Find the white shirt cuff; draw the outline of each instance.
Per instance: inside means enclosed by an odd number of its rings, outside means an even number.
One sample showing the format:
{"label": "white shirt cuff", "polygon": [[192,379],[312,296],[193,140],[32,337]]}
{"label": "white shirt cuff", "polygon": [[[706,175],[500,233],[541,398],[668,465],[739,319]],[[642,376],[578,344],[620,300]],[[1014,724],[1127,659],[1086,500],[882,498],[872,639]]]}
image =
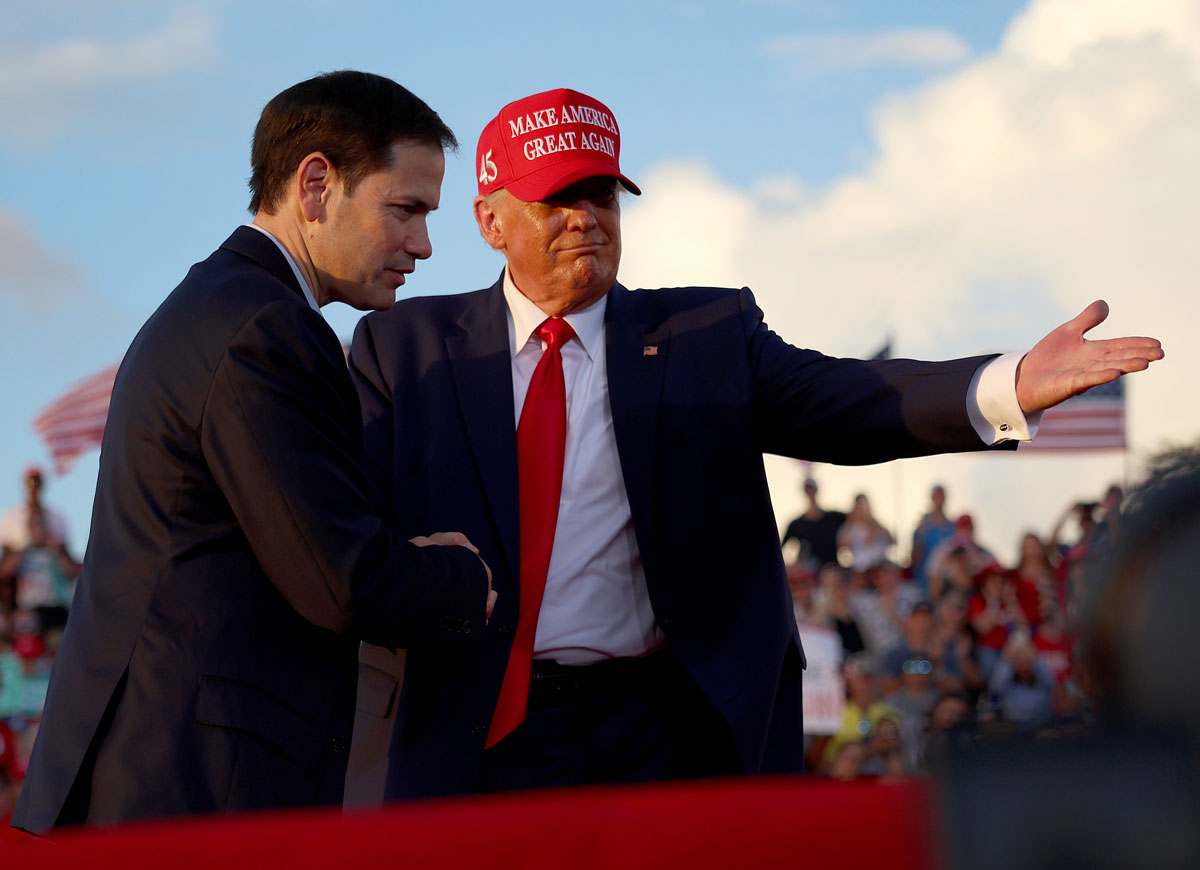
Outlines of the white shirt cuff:
{"label": "white shirt cuff", "polygon": [[973,427],[983,442],[990,445],[1009,440],[1030,441],[1035,436],[1042,417],[1041,411],[1027,417],[1022,413],[1016,394],[1016,368],[1025,354],[1010,353],[999,356],[979,367],[973,376],[967,395],[967,413]]}

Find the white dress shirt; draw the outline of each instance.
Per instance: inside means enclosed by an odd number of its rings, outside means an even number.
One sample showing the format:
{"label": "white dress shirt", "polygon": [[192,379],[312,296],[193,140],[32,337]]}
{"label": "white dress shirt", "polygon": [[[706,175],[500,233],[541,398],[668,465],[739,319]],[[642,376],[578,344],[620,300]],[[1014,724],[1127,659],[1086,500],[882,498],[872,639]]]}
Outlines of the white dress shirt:
{"label": "white dress shirt", "polygon": [[[652,612],[619,459],[608,397],[604,319],[607,296],[585,309],[564,316],[577,335],[561,347],[566,393],[567,428],[560,509],[534,644],[535,658],[551,658],[565,664],[584,664],[616,656],[640,656],[663,645],[664,639]],[[508,306],[515,418],[518,422],[531,378],[546,346],[533,332],[548,316],[518,291],[505,271],[504,290]]]}
{"label": "white dress shirt", "polygon": [[[607,296],[589,307],[564,317],[577,334],[561,347],[566,393],[567,427],[562,490],[558,520],[534,644],[534,658],[551,658],[563,664],[586,664],[611,657],[644,655],[664,645],[665,639],[652,611],[617,449],[608,394],[604,319]],[[1028,440],[1036,430],[1037,418],[1028,424],[1015,397],[1015,368],[1022,355],[1008,354],[991,361],[976,372],[968,393],[968,415],[984,444],[1005,440]],[[533,332],[548,316],[516,288],[506,268],[503,287],[507,304],[515,419],[518,423],[531,377],[546,345]]]}

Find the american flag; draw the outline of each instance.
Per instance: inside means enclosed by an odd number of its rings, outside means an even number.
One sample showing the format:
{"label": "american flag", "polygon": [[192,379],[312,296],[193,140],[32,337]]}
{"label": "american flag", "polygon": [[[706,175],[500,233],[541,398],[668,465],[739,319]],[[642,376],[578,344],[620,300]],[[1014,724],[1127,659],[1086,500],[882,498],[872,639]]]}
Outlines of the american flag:
{"label": "american flag", "polygon": [[102,438],[117,366],[112,366],[77,384],[42,410],[33,421],[33,427],[46,444],[54,460],[56,474],[63,475],[70,469],[81,455],[99,446]]}
{"label": "american flag", "polygon": [[1099,385],[1045,412],[1037,434],[1031,443],[1020,444],[1020,451],[1064,451],[1125,449],[1124,380],[1119,378],[1109,383]]}

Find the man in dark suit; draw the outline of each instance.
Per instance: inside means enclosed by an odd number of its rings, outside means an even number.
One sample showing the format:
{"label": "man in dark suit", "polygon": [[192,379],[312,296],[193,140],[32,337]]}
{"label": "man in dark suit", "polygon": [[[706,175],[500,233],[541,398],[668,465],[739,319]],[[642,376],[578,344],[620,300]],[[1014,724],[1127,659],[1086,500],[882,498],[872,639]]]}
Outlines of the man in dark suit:
{"label": "man in dark suit", "polygon": [[67,824],[341,801],[353,714],[358,640],[393,646],[438,639],[450,645],[480,638],[491,604],[490,573],[463,535],[448,532],[407,542],[370,510],[362,475],[360,412],[339,341],[318,310],[333,299],[364,309],[389,307],[406,273],[431,252],[425,217],[438,205],[446,148],[456,144],[452,133],[425,103],[388,78],[344,70],[301,83],[276,96],[263,111],[253,142],[252,224],[239,228],[206,260],[193,267],[136,336],[117,375],[103,445],[90,540],[71,618],[56,663],[39,734],[13,824],[36,833]]}
{"label": "man in dark suit", "polygon": [[620,253],[619,186],[639,192],[619,169],[620,132],[606,106],[576,91],[555,90],[511,103],[485,127],[478,146],[475,215],[484,240],[506,258],[505,272],[491,288],[463,295],[409,300],[359,323],[350,364],[362,400],[368,475],[391,522],[402,531],[452,522],[470,536],[494,570],[499,602],[481,645],[468,648],[435,641],[409,646],[389,770],[389,797],[746,772],[801,770],[801,652],[763,466],[764,451],[826,462],[865,463],[938,452],[974,450],[1027,434],[1025,416],[1162,355],[1153,339],[1085,343],[1081,333],[1104,318],[1103,302],[1053,332],[1027,355],[937,362],[837,360],[789,345],[768,329],[750,291],[696,288],[630,292],[616,282]]}

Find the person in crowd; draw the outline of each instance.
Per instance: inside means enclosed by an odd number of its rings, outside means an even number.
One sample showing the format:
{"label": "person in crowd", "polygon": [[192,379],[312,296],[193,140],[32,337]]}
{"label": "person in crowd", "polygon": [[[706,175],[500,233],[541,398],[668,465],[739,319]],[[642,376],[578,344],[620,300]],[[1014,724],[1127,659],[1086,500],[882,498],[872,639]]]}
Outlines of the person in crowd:
{"label": "person in crowd", "polygon": [[1025,731],[1030,731],[1049,720],[1055,713],[1054,696],[1056,681],[1043,661],[1039,658],[1028,629],[1022,629],[1013,632],[1006,642],[1002,654],[988,676],[988,690],[1002,719]]}
{"label": "person in crowd", "polygon": [[1045,599],[1043,603],[1042,618],[1032,632],[1032,640],[1038,658],[1055,679],[1054,706],[1056,714],[1067,714],[1077,711],[1082,705],[1084,700],[1073,677],[1075,637],[1067,624],[1062,608],[1052,599]]}
{"label": "person in crowd", "polygon": [[820,748],[820,764],[827,769],[834,761],[842,745],[849,743],[858,743],[871,738],[881,720],[887,717],[897,722],[904,718],[899,710],[881,700],[877,675],[877,667],[873,657],[866,653],[860,653],[848,658],[843,666],[843,674],[846,690],[846,697],[841,723],[835,733]]}
{"label": "person in crowd", "polygon": [[1019,596],[1031,624],[1036,624],[1040,619],[1040,612],[1046,599],[1057,600],[1060,606],[1065,603],[1059,598],[1057,581],[1060,558],[1056,550],[1045,545],[1037,534],[1027,530],[1021,537],[1018,560],[1012,572],[1018,584]]}
{"label": "person in crowd", "polygon": [[[1058,590],[1060,600],[1065,601],[1069,618],[1073,615],[1076,602],[1081,594],[1080,585],[1083,579],[1086,560],[1101,553],[1103,542],[1098,517],[1099,503],[1081,501],[1073,504],[1060,516],[1051,533],[1048,548],[1059,554]],[[1065,540],[1066,529],[1071,525],[1077,526],[1077,536],[1073,544]]]}
{"label": "person in crowd", "polygon": [[883,703],[901,712],[901,737],[906,758],[913,758],[920,750],[928,714],[941,693],[935,678],[935,663],[926,657],[907,658],[900,663],[900,681],[882,696]]}
{"label": "person in crowd", "polygon": [[74,593],[74,583],[82,566],[71,557],[62,541],[52,538],[45,514],[40,511],[30,511],[27,515],[29,527],[26,538],[28,543],[22,550],[14,550],[0,559],[0,581],[10,580],[14,587],[14,605],[16,609],[37,612],[43,631],[59,630],[66,624],[68,612]]}
{"label": "person in crowd", "polygon": [[911,546],[910,567],[911,578],[917,585],[923,595],[929,595],[929,582],[926,570],[929,558],[938,545],[952,536],[956,525],[945,513],[946,492],[943,484],[935,484],[930,491],[930,509],[922,516],[913,533]]}
{"label": "person in crowd", "polygon": [[813,571],[818,571],[826,565],[837,563],[838,533],[846,519],[846,514],[840,511],[827,511],[818,504],[818,484],[814,478],[808,477],[802,485],[807,504],[805,511],[789,523],[781,543],[784,548],[793,540],[800,546],[797,560]]}
{"label": "person in crowd", "polygon": [[904,778],[908,772],[905,760],[900,720],[889,716],[880,718],[872,734],[864,743],[864,757],[859,769],[860,775],[876,777],[883,781],[894,781]]}
{"label": "person in crowd", "polygon": [[856,571],[867,572],[885,560],[888,551],[894,542],[891,533],[879,523],[872,513],[869,500],[866,494],[861,493],[855,496],[853,506],[837,534],[837,543],[839,550],[848,552],[848,562]]}
{"label": "person in crowd", "polygon": [[933,756],[950,748],[970,744],[976,738],[974,718],[975,705],[969,697],[963,694],[950,692],[940,695],[930,710],[917,754],[906,759],[908,770],[928,774]]}
{"label": "person in crowd", "polygon": [[984,686],[984,679],[977,663],[974,634],[967,619],[967,596],[957,590],[951,590],[944,595],[934,609],[933,645],[941,661],[939,684],[944,692],[968,695],[972,700],[977,699]]}
{"label": "person in crowd", "polygon": [[1152,731],[1164,730],[1185,735],[1190,742],[1200,746],[1200,693],[1194,679],[1200,659],[1194,642],[1195,616],[1200,606],[1200,586],[1195,581],[1195,567],[1200,558],[1200,443],[1170,450],[1153,459],[1146,479],[1130,493],[1122,512],[1120,535],[1102,557],[1087,565],[1086,597],[1079,606],[1077,677],[1107,726]]}
{"label": "person in crowd", "polygon": [[839,633],[845,659],[866,650],[866,643],[852,604],[853,583],[850,571],[835,564],[827,564],[818,575],[819,588],[815,598],[812,621],[829,626]]}
{"label": "person in crowd", "polygon": [[1017,601],[1014,582],[1010,574],[994,562],[985,566],[976,579],[976,592],[968,599],[967,610],[969,623],[975,636],[975,647],[979,668],[985,680],[990,679],[991,672],[1002,655],[1006,645],[1014,630],[1027,625],[1024,612]]}
{"label": "person in crowd", "polygon": [[0,554],[22,550],[29,545],[30,516],[40,515],[50,539],[65,543],[67,539],[66,523],[60,514],[43,503],[41,495],[44,489],[44,474],[38,466],[30,465],[22,473],[22,487],[24,496],[22,502],[4,513],[0,520]]}
{"label": "person in crowd", "polygon": [[37,834],[67,824],[115,822],[172,815],[341,802],[354,705],[359,640],[399,646],[423,636],[456,645],[480,639],[493,599],[488,568],[461,533],[409,539],[388,528],[369,504],[361,467],[361,419],[340,342],[319,309],[335,299],[362,309],[387,308],[416,261],[432,254],[425,220],[439,202],[445,148],[456,144],[452,132],[424,102],[392,80],[352,70],[315,76],[276,95],[263,110],[252,142],[251,224],[239,227],[213,255],[194,267],[139,331],[116,376],[104,435],[90,540],[13,825]]}
{"label": "person in crowd", "polygon": [[[1120,532],[1110,547],[1083,562],[1085,575],[1075,626],[1080,638],[1072,675],[1091,702],[1081,721],[1088,727],[1066,740],[1020,739],[995,745],[975,744],[938,769],[949,867],[978,867],[985,847],[992,867],[1063,868],[1200,867],[1200,766],[1200,693],[1194,676],[1200,668],[1200,650],[1194,642],[1200,587],[1195,581],[1200,535],[1200,445],[1172,449],[1151,460],[1148,478],[1132,490],[1122,508]],[[1044,714],[1043,699],[1034,707]]]}
{"label": "person in crowd", "polygon": [[1119,538],[1122,503],[1124,499],[1124,489],[1120,484],[1112,483],[1106,490],[1099,504],[1099,517],[1097,527],[1096,540],[1103,546],[1109,546]]}
{"label": "person in crowd", "polygon": [[920,598],[920,593],[911,582],[904,579],[902,571],[895,563],[885,560],[863,574],[866,584],[852,594],[851,603],[857,622],[863,630],[868,649],[882,662],[889,652],[902,644],[904,620]]}
{"label": "person in crowd", "polygon": [[927,563],[927,575],[929,579],[931,600],[936,600],[935,593],[939,594],[950,581],[951,568],[946,565],[952,556],[964,561],[968,576],[974,577],[986,566],[996,561],[991,552],[977,541],[974,517],[970,514],[961,514],[956,521],[953,534],[933,548]]}
{"label": "person in crowd", "polygon": [[[622,133],[611,109],[578,90],[555,89],[508,103],[483,129],[476,150],[478,193],[472,206],[482,237],[505,261],[492,287],[468,294],[411,299],[365,318],[357,328],[349,359],[362,401],[370,479],[378,483],[380,502],[402,530],[452,516],[497,572],[498,608],[477,650],[423,644],[407,648],[388,795],[408,797],[606,781],[797,770],[802,766],[800,685],[803,661],[763,465],[764,451],[819,462],[868,463],[918,453],[973,449],[1029,434],[1026,416],[1162,355],[1154,340],[1084,341],[1082,335],[1107,314],[1098,301],[1025,354],[949,363],[838,360],[790,345],[767,327],[750,289],[680,288],[630,292],[619,284],[621,190],[639,192],[619,166]],[[971,415],[984,406],[998,410],[977,430]],[[994,406],[977,399],[994,388],[1006,398]],[[630,741],[652,743],[643,755],[628,752]]]}
{"label": "person in crowd", "polygon": [[937,602],[947,595],[953,593],[969,596],[975,589],[975,575],[971,569],[971,555],[966,547],[956,546],[938,558],[937,570],[930,569],[927,573],[929,597],[932,602]]}
{"label": "person in crowd", "polygon": [[932,607],[929,602],[922,600],[917,603],[903,621],[903,638],[901,643],[887,652],[882,661],[883,692],[887,694],[899,688],[905,676],[904,671],[906,664],[915,661],[926,661],[930,663],[932,680],[941,691],[956,691],[963,687],[963,675],[955,647],[947,648],[947,643],[939,644]]}
{"label": "person in crowd", "polygon": [[815,610],[814,594],[813,587],[817,577],[800,563],[793,563],[787,567],[788,582],[793,605],[793,614],[798,624],[813,621]]}
{"label": "person in crowd", "polygon": [[866,742],[860,739],[852,739],[836,744],[834,755],[829,764],[827,770],[829,777],[840,782],[849,782],[858,779],[862,773],[862,767],[866,758],[867,750]]}

